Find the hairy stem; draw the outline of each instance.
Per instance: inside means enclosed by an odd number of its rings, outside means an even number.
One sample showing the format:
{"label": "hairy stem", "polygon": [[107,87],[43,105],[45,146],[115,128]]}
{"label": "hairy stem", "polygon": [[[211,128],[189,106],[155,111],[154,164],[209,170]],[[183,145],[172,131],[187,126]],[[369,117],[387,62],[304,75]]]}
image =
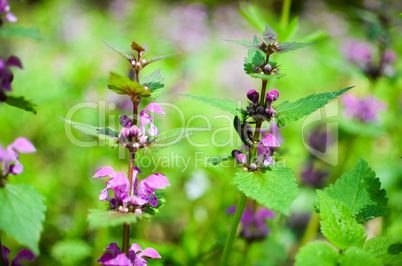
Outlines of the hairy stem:
{"label": "hairy stem", "polygon": [[230,228],[229,234],[226,240],[223,252],[223,257],[221,265],[226,266],[228,261],[228,260],[231,250],[236,233],[240,219],[244,209],[247,198],[247,197],[244,193],[240,192],[241,193],[241,197],[236,209],[236,211],[231,223]]}

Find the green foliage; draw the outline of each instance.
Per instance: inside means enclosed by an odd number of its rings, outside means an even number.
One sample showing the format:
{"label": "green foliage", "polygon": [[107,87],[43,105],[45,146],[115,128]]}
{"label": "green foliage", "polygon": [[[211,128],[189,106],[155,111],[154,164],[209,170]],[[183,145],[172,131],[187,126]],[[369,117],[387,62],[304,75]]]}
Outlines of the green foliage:
{"label": "green foliage", "polygon": [[107,47],[120,55],[127,59],[127,60],[131,62],[132,58],[132,57],[124,53],[118,49],[112,46],[105,41],[103,39],[102,42],[104,42]]}
{"label": "green foliage", "polygon": [[250,76],[255,78],[259,78],[263,80],[268,80],[279,79],[285,77],[285,75],[281,74],[271,74],[271,75],[255,73],[251,73],[253,74],[250,74]]}
{"label": "green foliage", "polygon": [[37,192],[32,186],[22,184],[16,185],[8,184],[4,187],[0,188],[0,231],[6,232],[8,236],[14,238],[19,242],[27,247],[37,254],[39,253],[38,245],[40,237],[40,233],[43,228],[42,223],[45,219],[45,215],[46,207],[43,203],[44,197]]}
{"label": "green foliage", "polygon": [[233,40],[223,39],[226,41],[235,43],[250,49],[254,49],[259,50],[259,45],[252,42],[247,41],[243,40]]}
{"label": "green foliage", "polygon": [[37,108],[37,105],[27,100],[22,96],[18,97],[14,96],[7,96],[7,98],[5,102],[6,104],[31,112],[35,114],[37,113],[36,106]]}
{"label": "green foliage", "polygon": [[344,203],[332,198],[324,191],[317,190],[321,220],[321,230],[324,236],[334,245],[341,249],[345,249],[353,245],[362,246],[366,239],[365,230],[363,226],[359,224],[356,220],[352,218],[352,212],[348,206]]}
{"label": "green foliage", "polygon": [[392,248],[394,244],[395,245],[401,245],[401,243],[391,238],[387,237],[377,237],[371,239],[367,241],[364,248],[368,251],[375,255],[376,258],[380,260],[382,264],[389,265],[402,265],[402,252],[393,252]]}
{"label": "green foliage", "polygon": [[266,26],[266,21],[263,14],[261,13],[261,9],[255,5],[253,4],[247,3],[244,1],[245,2],[241,2],[241,7],[239,11],[242,16],[253,26],[260,32],[263,32]]}
{"label": "green foliage", "polygon": [[244,69],[247,74],[254,74],[254,70],[256,66],[257,67],[263,68],[266,61],[266,54],[262,52],[263,51],[250,49],[248,52],[248,58],[247,56],[244,60]]}
{"label": "green foliage", "polygon": [[177,50],[174,52],[166,55],[154,57],[148,60],[145,64],[146,65],[156,61],[164,59],[177,55],[181,53],[179,50]]}
{"label": "green foliage", "polygon": [[350,119],[345,120],[343,119],[339,121],[339,126],[341,130],[347,133],[359,136],[366,136],[375,137],[380,135],[384,133],[384,130],[379,126],[374,123],[366,123]]}
{"label": "green foliage", "polygon": [[351,89],[353,87],[348,87],[341,90],[334,92],[329,92],[317,94],[313,94],[305,98],[300,99],[294,102],[286,101],[273,108],[277,111],[276,119],[278,127],[282,127],[292,122],[296,121],[305,116],[311,113],[324,106],[331,100]]}
{"label": "green foliage", "polygon": [[338,252],[334,247],[329,244],[325,242],[315,241],[317,242],[312,242],[301,248],[295,258],[295,266],[314,266],[318,265],[323,266],[332,266],[337,265],[338,260],[340,256]]}
{"label": "green foliage", "polygon": [[0,28],[0,36],[5,38],[10,37],[24,37],[33,39],[38,40],[42,39],[41,38],[39,31],[39,29],[35,28],[28,28],[16,26],[12,26],[14,27],[4,27]]}
{"label": "green foliage", "polygon": [[118,137],[119,133],[113,129],[109,127],[105,128],[101,127],[96,127],[86,124],[78,122],[76,122],[65,119],[59,117],[59,119],[63,120],[66,124],[71,124],[73,128],[77,129],[83,133],[89,135],[94,136],[100,139],[101,140],[105,141],[105,144],[113,148],[117,147],[118,143]]}
{"label": "green foliage", "polygon": [[139,53],[145,52],[148,51],[148,47],[147,44],[145,44],[142,46],[137,43],[134,41],[132,41],[131,48],[133,50],[138,52]]}
{"label": "green foliage", "polygon": [[352,212],[352,216],[357,222],[362,223],[377,217],[386,215],[389,211],[387,204],[388,200],[385,196],[387,192],[383,189],[381,189],[381,183],[378,177],[376,179],[376,173],[368,166],[367,162],[361,159],[353,169],[346,173],[333,185],[332,184],[324,190],[328,195],[335,199],[347,204]]}
{"label": "green foliage", "polygon": [[279,43],[278,48],[278,53],[283,53],[296,50],[307,46],[313,44],[317,43],[315,42],[304,43],[292,42],[287,42],[283,43]]}
{"label": "green foliage", "polygon": [[292,169],[283,167],[274,166],[263,172],[238,172],[232,182],[241,191],[247,196],[252,198],[266,207],[273,210],[281,212],[287,215],[290,215],[290,208],[291,204],[298,194],[298,189],[296,184],[294,175],[290,171]]}
{"label": "green foliage", "polygon": [[87,219],[90,229],[95,229],[107,227],[111,227],[121,225],[125,223],[129,224],[136,223],[137,219],[141,219],[141,216],[133,213],[122,213],[117,211],[107,210],[90,209]]}
{"label": "green foliage", "polygon": [[151,95],[151,91],[144,88],[146,87],[142,85],[135,81],[134,81],[127,77],[118,74],[113,72],[112,71],[110,77],[108,81],[109,83],[108,88],[113,91],[119,94],[126,95],[128,95],[133,98],[134,97],[139,97],[143,98],[150,97]]}
{"label": "green foliage", "polygon": [[381,264],[377,258],[371,253],[361,248],[357,247],[352,247],[348,249],[347,249],[341,257],[339,261],[341,266],[356,266],[357,264],[362,265],[378,266],[381,265]]}
{"label": "green foliage", "polygon": [[299,28],[299,21],[298,17],[294,17],[289,23],[286,27],[286,29],[281,35],[281,40],[284,41],[290,40],[297,32]]}
{"label": "green foliage", "polygon": [[231,101],[205,97],[203,96],[197,96],[179,93],[173,93],[203,102],[220,109],[231,113],[236,116],[238,116],[243,120],[244,118],[247,114],[248,113],[237,104]]}
{"label": "green foliage", "polygon": [[87,258],[91,256],[92,248],[89,244],[84,241],[80,239],[67,239],[56,242],[53,246],[51,253],[53,258],[54,258],[62,265],[78,265],[80,261]]}
{"label": "green foliage", "polygon": [[144,154],[147,154],[151,152],[155,152],[159,150],[160,149],[166,148],[176,144],[182,141],[183,139],[191,136],[198,132],[206,131],[210,131],[212,129],[210,128],[192,127],[190,128],[178,128],[166,131],[153,138],[150,139],[151,144],[144,149]]}
{"label": "green foliage", "polygon": [[154,99],[158,97],[160,94],[164,86],[163,81],[164,83],[164,78],[162,77],[160,69],[158,69],[149,75],[139,81],[140,84],[147,87],[151,90],[151,94],[150,98]]}

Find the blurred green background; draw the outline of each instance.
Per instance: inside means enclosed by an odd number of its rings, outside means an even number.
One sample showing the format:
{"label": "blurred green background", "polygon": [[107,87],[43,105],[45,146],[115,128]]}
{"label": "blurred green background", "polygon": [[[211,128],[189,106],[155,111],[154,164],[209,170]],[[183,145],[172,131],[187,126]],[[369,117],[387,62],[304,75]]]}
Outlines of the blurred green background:
{"label": "blurred green background", "polygon": [[[37,115],[0,104],[0,142],[4,147],[20,135],[28,138],[38,150],[35,154],[22,154],[20,160],[24,167],[23,174],[10,178],[10,183],[30,183],[46,198],[47,212],[40,243],[41,255],[30,265],[94,265],[110,242],[121,244],[122,227],[92,231],[87,228],[87,209],[106,209],[106,204],[97,200],[107,180],[91,178],[99,167],[111,166],[117,171],[127,171],[128,159],[124,152],[106,147],[81,147],[73,144],[60,117],[66,118],[76,107],[72,120],[94,125],[103,124],[118,127],[118,115],[130,113],[125,100],[107,89],[107,80],[110,71],[128,75],[129,63],[102,44],[102,39],[128,53],[131,41],[148,44],[151,56],[166,54],[179,48],[181,55],[154,63],[144,70],[144,75],[160,68],[165,79],[165,92],[157,101],[165,109],[166,115],[155,114],[155,123],[160,131],[186,126],[211,126],[216,128],[155,154],[138,157],[143,178],[155,172],[165,173],[171,184],[166,190],[166,204],[150,222],[142,221],[132,226],[131,241],[157,249],[163,259],[151,261],[152,265],[214,265],[218,261],[231,219],[225,212],[226,208],[236,203],[239,195],[230,182],[237,170],[233,167],[212,167],[207,157],[227,155],[241,144],[233,129],[230,116],[205,104],[169,93],[178,92],[242,102],[245,107],[246,91],[260,88],[258,80],[250,78],[243,72],[243,60],[248,50],[222,39],[252,40],[253,36],[262,34],[239,13],[240,3],[233,1],[138,1],[108,0],[56,1],[32,0],[11,3],[11,10],[19,19],[16,25],[5,23],[4,27],[16,26],[39,29],[39,38],[0,38],[1,57],[16,55],[21,59],[24,70],[14,70],[13,95],[23,95],[37,104]],[[353,85],[355,94],[364,95],[370,92],[388,104],[388,110],[381,114],[380,133],[366,136],[344,132],[336,122],[343,120],[340,100],[329,108],[336,114],[324,119],[319,123],[331,123],[331,130],[339,133],[327,160],[339,159],[335,166],[321,160],[320,165],[333,173],[346,171],[355,165],[359,158],[364,158],[377,173],[386,189],[393,212],[384,218],[376,219],[374,235],[390,235],[402,239],[402,215],[401,118],[402,61],[394,61],[395,75],[372,82],[346,61],[340,46],[350,38],[365,39],[365,24],[362,19],[363,10],[380,2],[373,1],[292,1],[288,20],[298,17],[299,27],[289,41],[303,40],[307,36],[320,42],[301,50],[274,57],[286,78],[272,82],[269,87],[280,90],[279,102],[298,99],[314,93],[337,90]],[[251,245],[245,265],[291,265],[306,225],[302,223],[297,230],[289,225],[295,217],[278,216],[268,222],[271,229],[270,237]],[[311,155],[302,142],[318,122],[306,126],[303,119],[280,130],[284,138],[280,152],[300,183],[300,174],[306,161]],[[288,21],[281,21],[283,1],[255,1],[263,19],[278,32]],[[400,3],[391,0],[388,7],[391,22],[392,49],[400,56],[402,51]],[[313,188],[300,184],[301,194],[294,203],[293,212],[302,215],[311,213],[315,193]],[[235,243],[230,264],[242,265],[245,242],[239,238]],[[3,234],[1,239],[11,250],[12,259],[22,246]],[[77,140],[89,142],[94,140],[73,129],[73,135]],[[187,168],[176,156],[189,161]],[[354,145],[348,145],[347,139],[352,139]]]}

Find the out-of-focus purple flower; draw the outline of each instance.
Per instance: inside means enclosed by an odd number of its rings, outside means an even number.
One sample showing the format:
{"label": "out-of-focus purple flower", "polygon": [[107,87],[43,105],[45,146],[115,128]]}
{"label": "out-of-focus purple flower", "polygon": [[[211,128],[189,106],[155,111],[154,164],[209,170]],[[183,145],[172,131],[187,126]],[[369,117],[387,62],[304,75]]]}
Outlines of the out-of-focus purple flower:
{"label": "out-of-focus purple flower", "polygon": [[330,132],[328,132],[327,128],[324,126],[320,126],[315,128],[309,133],[308,138],[308,142],[311,148],[320,152],[323,153],[326,151],[327,147],[328,144],[329,146],[332,142],[332,137]]}
{"label": "out-of-focus purple flower", "polygon": [[4,102],[7,98],[5,92],[6,91],[11,91],[12,89],[11,84],[13,80],[13,74],[9,68],[10,67],[17,67],[21,69],[22,69],[22,65],[20,61],[17,57],[13,56],[10,56],[5,62],[0,56],[0,102]]}
{"label": "out-of-focus purple flower", "polygon": [[[269,233],[269,229],[266,224],[266,220],[271,219],[275,216],[274,212],[266,208],[261,206],[255,213],[253,208],[247,208],[243,212],[240,221],[242,228],[240,236],[248,240],[257,240],[264,239]],[[231,206],[226,210],[227,214],[233,215],[236,210],[236,206]]]}
{"label": "out-of-focus purple flower", "polygon": [[367,123],[373,122],[376,123],[378,122],[378,112],[386,110],[387,106],[385,102],[378,100],[374,95],[370,95],[365,97],[360,98],[350,93],[343,96],[342,100],[344,107],[343,113],[346,118],[351,118]]}
{"label": "out-of-focus purple flower", "polygon": [[316,188],[322,188],[325,184],[325,180],[329,173],[328,171],[319,169],[315,166],[313,160],[309,160],[305,166],[301,174],[302,183],[309,186]]}
{"label": "out-of-focus purple flower", "polygon": [[17,22],[17,17],[14,16],[10,11],[10,6],[7,0],[0,0],[0,25],[1,27],[3,22],[2,17],[3,13],[5,13],[5,17],[4,17],[6,21],[14,23]]}
{"label": "out-of-focus purple flower", "polygon": [[22,137],[18,137],[13,143],[7,146],[5,150],[3,148],[0,143],[0,167],[1,171],[0,173],[3,177],[7,177],[10,174],[17,175],[23,173],[23,168],[22,164],[17,160],[19,160],[19,156],[18,152],[23,153],[32,153],[36,151],[33,145],[27,139]]}
{"label": "out-of-focus purple flower", "polygon": [[120,248],[118,247],[116,243],[111,243],[105,250],[112,252],[107,252],[99,259],[96,261],[104,265],[127,266],[144,266],[148,264],[147,260],[145,258],[149,259],[152,258],[162,258],[159,254],[155,249],[151,248],[146,248],[144,251],[138,244],[134,243],[132,244],[129,250],[129,255],[128,259],[126,254],[121,252]]}
{"label": "out-of-focus purple flower", "polygon": [[[138,181],[137,176],[138,173],[142,173],[138,167],[134,167],[133,172],[133,178],[131,191],[130,195],[130,182],[123,172],[116,172],[110,167],[103,167],[96,172],[93,178],[98,178],[107,176],[112,178],[107,181],[105,189],[101,191],[99,198],[100,201],[108,201],[110,205],[110,209],[118,210],[121,212],[133,212],[141,214],[141,207],[149,203],[150,206],[155,207],[158,205],[158,200],[155,194],[155,189],[164,189],[165,187],[170,185],[166,177],[159,173],[151,175],[140,181],[137,188]],[[113,198],[109,195],[109,190],[113,190]]]}
{"label": "out-of-focus purple flower", "polygon": [[[29,250],[27,249],[21,249],[17,255],[11,262],[11,266],[22,266],[23,264],[19,262],[23,260],[27,260],[31,261],[35,259],[36,255]],[[8,255],[10,254],[10,250],[6,247],[3,245],[0,247],[2,248],[3,260],[4,266],[9,266]]]}

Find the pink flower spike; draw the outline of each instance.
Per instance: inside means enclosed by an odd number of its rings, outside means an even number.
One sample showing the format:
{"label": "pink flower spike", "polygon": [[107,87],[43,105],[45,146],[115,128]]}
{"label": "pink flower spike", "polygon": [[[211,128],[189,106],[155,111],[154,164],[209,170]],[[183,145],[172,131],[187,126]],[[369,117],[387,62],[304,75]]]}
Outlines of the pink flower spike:
{"label": "pink flower spike", "polygon": [[265,135],[263,139],[260,140],[261,143],[266,147],[279,147],[280,145],[276,139],[273,135],[268,133],[268,134]]}
{"label": "pink flower spike", "polygon": [[104,177],[108,176],[114,178],[116,174],[112,167],[106,166],[108,167],[104,167],[98,170],[93,177],[94,178]]}
{"label": "pink flower spike", "polygon": [[161,257],[157,251],[155,249],[151,248],[146,248],[141,254],[142,257],[157,258],[161,258]]}
{"label": "pink flower spike", "polygon": [[12,148],[17,150],[21,153],[32,153],[36,151],[35,147],[32,144],[32,143],[25,138],[23,137],[19,137],[9,146]]}
{"label": "pink flower spike", "polygon": [[154,189],[163,189],[167,186],[170,186],[170,184],[167,179],[165,175],[158,173],[157,174],[151,175],[147,177],[144,181],[148,186]]}

